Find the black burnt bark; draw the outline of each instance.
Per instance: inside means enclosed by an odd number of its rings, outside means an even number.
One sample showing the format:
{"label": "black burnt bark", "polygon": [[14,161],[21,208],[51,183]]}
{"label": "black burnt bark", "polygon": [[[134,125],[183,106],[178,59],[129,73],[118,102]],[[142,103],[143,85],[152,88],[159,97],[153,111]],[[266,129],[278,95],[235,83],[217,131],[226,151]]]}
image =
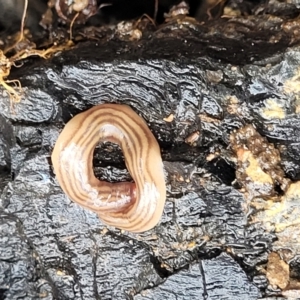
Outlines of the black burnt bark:
{"label": "black burnt bark", "polygon": [[[182,16],[171,20],[155,29],[144,31],[141,40],[130,41],[115,29],[93,31],[94,39],[87,36],[72,49],[57,53],[49,60],[33,57],[24,60],[21,67],[12,69],[9,79],[19,79],[22,85],[22,100],[12,105],[8,93],[1,87],[0,112],[0,187],[1,194],[0,243],[0,299],[256,299],[266,296],[280,296],[297,289],[297,285],[280,288],[270,284],[270,280],[265,271],[269,252],[288,248],[293,255],[289,256],[291,280],[299,281],[299,246],[277,235],[278,231],[264,221],[260,211],[266,201],[275,198],[282,203],[289,203],[289,197],[283,185],[284,179],[297,184],[300,176],[299,60],[300,62],[298,8],[281,9],[274,4],[267,14],[229,19],[220,19],[202,24],[189,17]],[[129,105],[145,119],[160,145],[167,178],[167,201],[161,223],[152,230],[142,234],[132,234],[104,226],[95,214],[79,207],[64,195],[55,178],[50,157],[56,140],[65,123],[78,113],[100,103],[121,103]],[[274,185],[270,194],[252,199],[247,166],[239,165],[239,145],[233,144],[232,133],[250,124],[255,128],[257,136],[263,137],[278,150],[283,179]],[[116,181],[131,179],[125,168],[121,151],[112,144],[96,147],[94,162],[94,173],[103,180]],[[256,155],[257,143],[255,150],[247,148],[259,162],[262,156]],[[247,174],[246,178],[236,176],[236,169]],[[297,215],[300,201],[295,201],[293,208]],[[296,192],[293,199],[300,199]],[[267,220],[273,224],[278,220]]]}

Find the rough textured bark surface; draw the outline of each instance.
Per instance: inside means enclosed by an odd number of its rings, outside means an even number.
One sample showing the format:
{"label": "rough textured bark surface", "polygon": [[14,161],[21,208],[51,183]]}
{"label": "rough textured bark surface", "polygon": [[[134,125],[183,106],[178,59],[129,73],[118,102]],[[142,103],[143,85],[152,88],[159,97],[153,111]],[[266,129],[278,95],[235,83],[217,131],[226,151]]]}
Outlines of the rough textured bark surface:
{"label": "rough textured bark surface", "polygon": [[[57,54],[48,61],[30,58],[11,72],[11,79],[19,79],[23,89],[22,102],[11,105],[9,95],[1,88],[0,115],[1,220],[0,225],[0,299],[221,299],[256,299],[264,297],[287,296],[292,297],[298,293],[300,276],[299,247],[299,179],[300,175],[299,136],[299,68],[300,54],[296,31],[300,24],[298,19],[286,21],[282,18],[263,15],[245,20],[222,20],[208,25],[201,25],[186,17],[174,20],[135,42],[125,41],[119,38],[108,39],[101,36],[97,42],[82,42],[76,48]],[[99,103],[126,103],[145,119],[160,145],[167,178],[167,201],[162,221],[153,230],[140,234],[132,234],[104,226],[94,213],[81,208],[66,197],[56,181],[51,166],[50,155],[58,135],[65,123],[75,114]],[[116,181],[131,179],[125,168],[121,150],[109,143],[96,147],[94,163],[95,174],[103,180]],[[280,254],[280,259],[273,255],[272,264],[268,262],[269,253],[274,251]],[[271,272],[274,267],[283,266],[280,272]],[[286,285],[275,285],[287,281]]]}

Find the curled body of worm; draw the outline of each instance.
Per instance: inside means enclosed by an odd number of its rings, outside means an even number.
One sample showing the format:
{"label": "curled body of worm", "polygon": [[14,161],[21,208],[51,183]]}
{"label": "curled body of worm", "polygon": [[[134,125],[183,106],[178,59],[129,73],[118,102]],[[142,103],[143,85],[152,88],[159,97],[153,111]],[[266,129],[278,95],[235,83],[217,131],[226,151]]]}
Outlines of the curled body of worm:
{"label": "curled body of worm", "polygon": [[[160,220],[164,207],[166,195],[165,179],[159,145],[143,119],[139,116],[127,105],[111,104],[101,104],[77,115],[68,122],[59,136],[52,153],[52,162],[57,179],[61,187],[68,197],[77,203],[97,213],[101,220],[108,225],[133,232],[142,232],[153,228]],[[125,182],[111,183],[98,180],[94,175],[92,162],[94,149],[98,142],[108,141],[116,143],[120,146],[124,154],[126,166],[135,183]]]}

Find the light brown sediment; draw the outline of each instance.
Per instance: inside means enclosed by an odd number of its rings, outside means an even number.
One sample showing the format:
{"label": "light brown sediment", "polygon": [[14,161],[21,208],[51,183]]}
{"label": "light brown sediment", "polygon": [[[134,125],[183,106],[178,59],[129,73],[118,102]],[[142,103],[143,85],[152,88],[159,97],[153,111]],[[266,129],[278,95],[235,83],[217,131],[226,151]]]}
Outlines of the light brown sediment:
{"label": "light brown sediment", "polygon": [[[160,220],[164,207],[166,195],[165,179],[159,145],[143,119],[139,116],[127,105],[111,104],[101,104],[77,115],[68,122],[59,136],[52,153],[52,161],[55,173],[60,186],[70,199],[84,207],[96,212],[102,221],[107,224],[115,227],[133,232],[142,232],[153,228]],[[126,166],[135,183],[127,182],[110,183],[98,180],[94,175],[92,162],[94,149],[98,142],[108,141],[116,143],[120,146],[124,154]]]}

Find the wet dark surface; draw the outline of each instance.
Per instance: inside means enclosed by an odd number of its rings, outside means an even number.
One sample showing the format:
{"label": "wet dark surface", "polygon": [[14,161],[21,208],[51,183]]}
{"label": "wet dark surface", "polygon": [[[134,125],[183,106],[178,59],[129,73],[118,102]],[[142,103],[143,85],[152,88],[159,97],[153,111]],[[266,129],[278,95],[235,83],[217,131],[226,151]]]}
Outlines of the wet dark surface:
{"label": "wet dark surface", "polygon": [[[50,61],[31,57],[19,68],[13,68],[10,78],[20,80],[23,90],[22,102],[11,105],[9,96],[1,86],[0,113],[0,189],[1,193],[0,242],[0,299],[257,299],[267,297],[274,299],[283,295],[294,295],[299,291],[300,248],[298,244],[300,200],[298,181],[300,176],[299,137],[299,72],[300,50],[297,46],[298,19],[286,21],[284,17],[294,17],[290,4],[282,8],[276,1],[268,9],[274,17],[257,12],[257,17],[234,20],[221,19],[200,25],[189,18],[176,19],[152,32],[147,32],[140,41],[132,42],[115,35],[109,38],[101,33],[97,41],[82,41],[76,48],[56,54]],[[80,207],[65,196],[55,179],[50,158],[54,144],[65,123],[78,113],[100,103],[122,103],[130,105],[147,123],[160,144],[167,182],[167,200],[161,223],[150,231],[140,234],[133,234],[103,225],[95,214]],[[104,180],[117,181],[130,179],[119,148],[109,143],[96,148],[94,158],[94,169],[96,176]],[[282,289],[270,284],[271,278],[266,275],[268,256],[271,251],[277,251],[290,267],[291,284]],[[269,192],[257,189],[261,179],[269,176],[274,179]],[[249,123],[253,126],[253,135],[248,135]],[[255,136],[254,143],[248,142],[251,136]],[[256,179],[257,169],[261,175]]]}

